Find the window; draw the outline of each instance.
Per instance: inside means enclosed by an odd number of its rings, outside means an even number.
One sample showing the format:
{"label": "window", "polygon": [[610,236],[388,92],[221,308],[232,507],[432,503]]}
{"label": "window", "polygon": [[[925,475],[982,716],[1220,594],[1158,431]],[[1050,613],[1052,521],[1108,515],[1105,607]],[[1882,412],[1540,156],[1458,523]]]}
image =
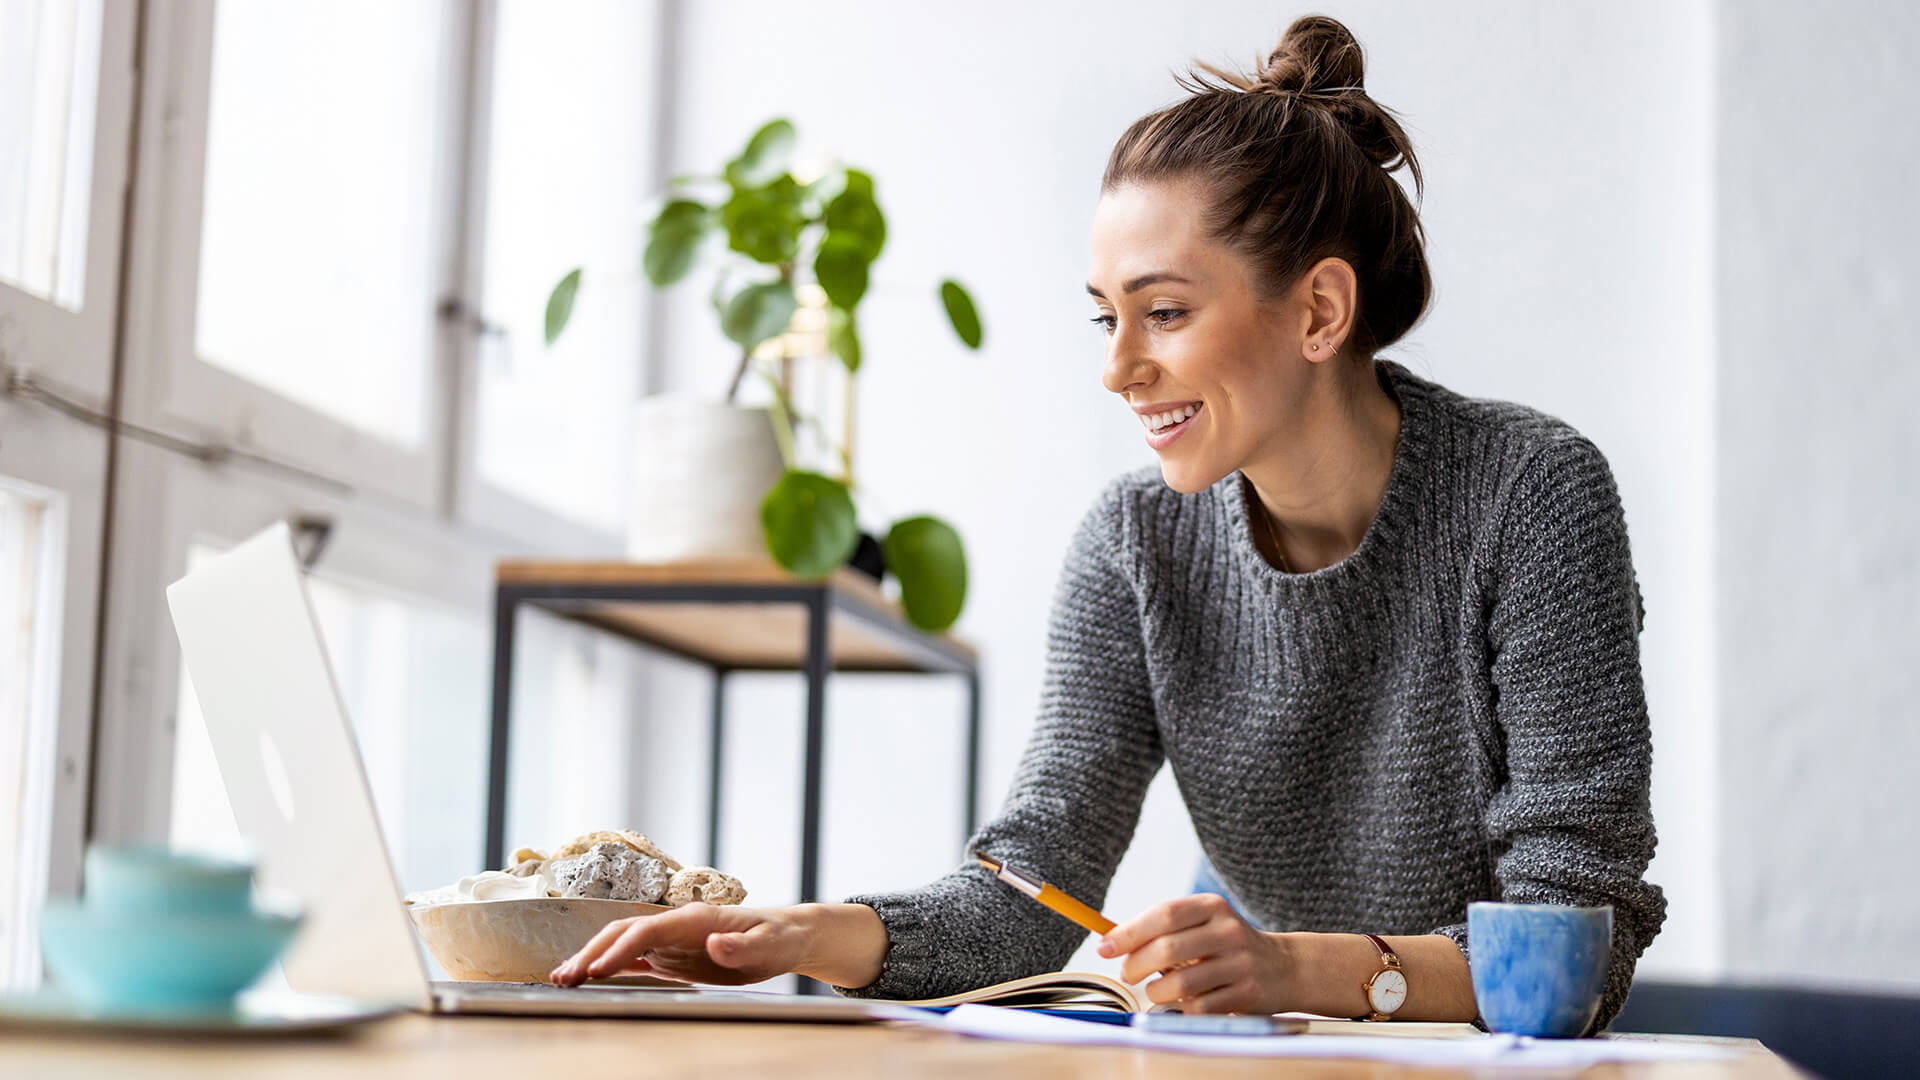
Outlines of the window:
{"label": "window", "polygon": [[0,987],[37,983],[37,924],[33,916],[46,889],[51,807],[52,766],[58,713],[56,695],[63,590],[58,555],[63,545],[58,504],[49,496],[0,478],[0,674],[0,785]]}
{"label": "window", "polygon": [[[439,885],[478,868],[485,818],[492,564],[502,556],[600,554],[616,546],[646,289],[637,271],[654,166],[654,51],[661,8],[621,1],[432,0],[179,0],[150,39],[143,92],[173,123],[148,126],[133,235],[149,257],[130,264],[125,401],[132,422],[243,448],[258,457],[219,468],[146,447],[121,459],[120,485],[134,496],[115,533],[147,545],[116,584],[102,712],[101,836],[220,850],[240,843],[219,771],[167,626],[163,587],[192,565],[279,516],[322,515],[335,527],[309,587],[401,881],[407,889]],[[636,743],[627,735],[639,669],[627,650],[575,626],[531,634],[519,683],[510,829],[528,842],[630,820]],[[545,294],[563,272],[582,262],[596,272],[558,349],[543,344]],[[476,312],[487,333],[459,338],[441,312]]]}
{"label": "window", "polygon": [[[482,302],[485,319],[504,332],[483,340],[479,366],[477,467],[482,480],[526,501],[594,528],[614,533],[621,526],[628,447],[624,444],[642,356],[641,312],[648,285],[637,269],[644,243],[653,133],[652,72],[645,62],[656,16],[645,6],[615,0],[559,5],[543,0],[507,0],[499,5],[493,40]],[[549,290],[569,269],[585,264],[588,276],[567,331],[551,349],[544,344],[544,307]]]}
{"label": "window", "polygon": [[441,117],[447,31],[444,5],[415,0],[313,3],[222,3],[215,8],[200,256],[196,351],[202,359],[272,391],[404,447],[416,446],[426,435],[426,406],[434,370],[444,202],[441,167],[448,143]]}
{"label": "window", "polygon": [[102,0],[0,0],[0,113],[0,204],[0,280],[74,311],[81,307],[84,293],[96,99],[102,25]]}

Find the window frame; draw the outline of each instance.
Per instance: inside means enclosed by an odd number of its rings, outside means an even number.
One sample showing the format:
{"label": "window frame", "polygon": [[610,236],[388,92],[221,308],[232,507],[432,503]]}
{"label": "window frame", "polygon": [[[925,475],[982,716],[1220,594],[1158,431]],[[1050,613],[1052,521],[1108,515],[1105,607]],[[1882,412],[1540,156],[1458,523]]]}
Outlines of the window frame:
{"label": "window frame", "polygon": [[[517,498],[480,478],[476,443],[481,331],[475,313],[482,280],[494,0],[436,0],[449,6],[444,122],[444,218],[435,232],[444,278],[430,399],[435,411],[419,452],[406,452],[200,361],[194,354],[199,247],[210,90],[213,0],[144,0],[148,34],[129,246],[123,379],[127,419],[136,424],[254,451],[305,470],[308,477],[280,475],[235,463],[213,466],[124,437],[114,510],[116,531],[141,543],[117,543],[110,557],[113,612],[104,631],[94,838],[117,843],[165,842],[170,814],[179,657],[164,587],[181,576],[195,540],[239,541],[277,517],[312,513],[331,520],[334,534],[320,568],[360,586],[491,617],[493,565],[507,556],[605,557],[620,550],[622,538]],[[650,16],[662,33],[669,17],[662,4]],[[656,123],[668,107],[664,93],[652,101]],[[652,172],[659,174],[661,149],[655,141]],[[247,420],[261,437],[243,440]]]}
{"label": "window frame", "polygon": [[[436,320],[435,353],[428,360],[420,442],[416,448],[404,448],[200,359],[195,342],[215,9],[214,0],[147,0],[149,43],[133,243],[136,260],[130,331],[142,354],[128,363],[129,385],[125,413],[131,421],[168,430],[188,429],[212,439],[276,457],[344,483],[431,511],[440,507],[448,461],[450,335],[443,320]],[[465,123],[470,7],[450,0],[435,0],[445,12],[439,129],[443,140],[435,165],[440,211],[431,225],[431,245],[439,271],[436,305],[454,292],[451,251],[460,222],[457,212],[465,168],[457,135]]]}
{"label": "window frame", "polygon": [[85,271],[81,307],[75,311],[0,280],[0,360],[23,365],[83,398],[87,403],[104,409],[109,395],[113,364],[125,187],[129,168],[128,140],[133,104],[133,53],[137,31],[134,5],[106,2],[103,7],[91,162]]}
{"label": "window frame", "polygon": [[[38,497],[51,497],[54,518],[42,566],[58,562],[59,582],[39,582],[42,597],[60,598],[49,616],[57,622],[52,693],[54,714],[50,761],[28,764],[51,770],[45,805],[25,807],[23,825],[42,815],[46,835],[25,840],[23,854],[43,852],[46,860],[27,860],[27,895],[76,896],[87,827],[97,609],[107,447],[101,434],[56,415],[0,398],[0,425],[8,434],[0,443],[0,477]],[[28,947],[20,953],[14,971],[0,971],[0,986],[32,984],[27,967],[37,959],[37,918],[30,907],[15,927]],[[8,888],[15,886],[9,867]]]}
{"label": "window frame", "polygon": [[[25,867],[24,889],[24,894],[54,897],[77,895],[90,818],[94,704],[109,445],[107,433],[20,398],[0,395],[0,476],[57,501],[47,560],[59,562],[54,714],[46,805],[25,812],[43,815],[47,833],[28,849],[46,856]],[[123,229],[136,84],[135,59],[139,12],[135,5],[108,2],[102,7],[92,143],[84,285],[79,309],[70,309],[10,284],[0,283],[0,365],[21,367],[83,405],[104,411],[111,399],[121,297]],[[27,944],[12,970],[0,971],[0,986],[38,981],[37,912],[29,908],[15,928]]]}

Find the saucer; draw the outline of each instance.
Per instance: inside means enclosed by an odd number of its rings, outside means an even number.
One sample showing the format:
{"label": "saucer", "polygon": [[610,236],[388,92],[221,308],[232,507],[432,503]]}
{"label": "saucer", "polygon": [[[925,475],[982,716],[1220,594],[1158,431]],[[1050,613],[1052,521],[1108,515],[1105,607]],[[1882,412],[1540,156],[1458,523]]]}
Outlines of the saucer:
{"label": "saucer", "polygon": [[278,991],[255,991],[241,994],[230,1007],[203,1009],[156,1006],[85,1006],[53,987],[30,993],[0,994],[0,1029],[19,1031],[110,1031],[141,1034],[271,1036],[333,1031],[388,1017],[408,1009],[404,1004],[363,1002],[339,996]]}

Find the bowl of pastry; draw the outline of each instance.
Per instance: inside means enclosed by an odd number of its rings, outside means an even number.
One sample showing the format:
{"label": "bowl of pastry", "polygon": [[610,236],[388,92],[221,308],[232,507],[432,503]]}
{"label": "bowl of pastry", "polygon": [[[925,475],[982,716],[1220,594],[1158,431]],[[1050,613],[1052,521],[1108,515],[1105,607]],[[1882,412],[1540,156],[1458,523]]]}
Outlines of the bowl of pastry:
{"label": "bowl of pastry", "polygon": [[587,833],[548,852],[522,847],[503,869],[481,871],[442,888],[409,894],[406,899],[412,921],[431,954],[454,980],[544,983],[553,969],[587,943],[608,923],[629,917],[654,915],[688,903],[740,904],[747,893],[739,880],[710,866],[683,866],[641,833],[623,829]]}

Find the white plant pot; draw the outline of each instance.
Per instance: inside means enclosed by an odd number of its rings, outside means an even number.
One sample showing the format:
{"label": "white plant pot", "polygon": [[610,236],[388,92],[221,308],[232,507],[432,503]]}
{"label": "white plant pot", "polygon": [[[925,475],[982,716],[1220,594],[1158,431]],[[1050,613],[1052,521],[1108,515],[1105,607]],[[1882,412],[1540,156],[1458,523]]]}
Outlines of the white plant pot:
{"label": "white plant pot", "polygon": [[677,396],[644,397],[635,407],[634,466],[628,513],[627,554],[633,561],[656,562],[705,557],[767,555],[760,519],[760,503],[785,470],[766,408],[749,408]]}

